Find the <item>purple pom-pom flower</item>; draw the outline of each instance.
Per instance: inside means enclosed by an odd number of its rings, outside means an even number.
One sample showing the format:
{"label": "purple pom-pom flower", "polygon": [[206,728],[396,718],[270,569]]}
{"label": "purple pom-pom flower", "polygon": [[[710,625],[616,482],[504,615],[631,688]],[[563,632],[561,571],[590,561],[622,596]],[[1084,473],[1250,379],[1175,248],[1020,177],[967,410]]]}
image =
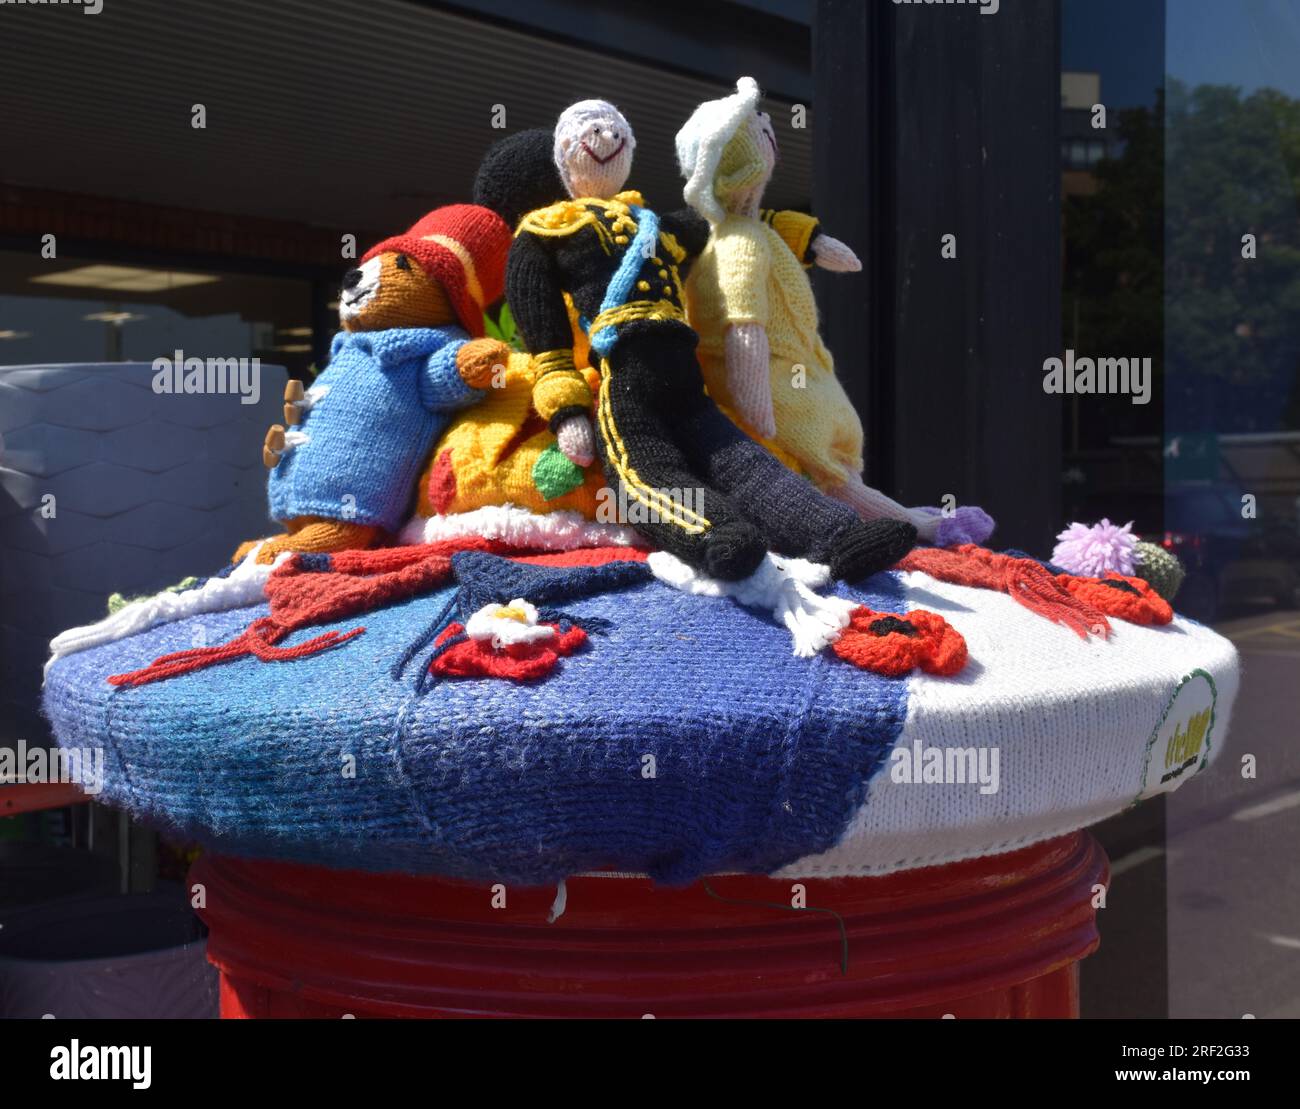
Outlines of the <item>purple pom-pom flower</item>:
{"label": "purple pom-pom flower", "polygon": [[1132,577],[1136,563],[1137,537],[1131,533],[1132,521],[1122,526],[1114,525],[1104,517],[1099,523],[1090,526],[1077,522],[1071,524],[1057,536],[1058,542],[1052,554],[1052,562],[1066,571],[1078,575],[1101,577],[1108,571]]}

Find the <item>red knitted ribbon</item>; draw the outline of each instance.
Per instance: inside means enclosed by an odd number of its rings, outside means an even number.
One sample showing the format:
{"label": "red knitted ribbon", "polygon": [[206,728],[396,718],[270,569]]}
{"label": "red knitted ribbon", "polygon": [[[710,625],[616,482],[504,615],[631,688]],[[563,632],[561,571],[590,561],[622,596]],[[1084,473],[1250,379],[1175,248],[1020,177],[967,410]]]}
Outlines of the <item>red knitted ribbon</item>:
{"label": "red knitted ribbon", "polygon": [[581,548],[567,551],[532,554],[517,554],[511,556],[513,561],[535,565],[562,568],[584,566],[597,566],[616,561],[630,561],[645,562],[650,551],[641,548],[620,546]]}
{"label": "red knitted ribbon", "polygon": [[1049,571],[1032,559],[1012,557],[970,543],[950,548],[916,548],[896,564],[896,569],[922,572],[947,583],[994,590],[1008,594],[1025,607],[1048,620],[1063,624],[1084,639],[1091,633],[1105,639],[1111,631],[1107,615],[1095,605],[1090,597],[1065,589]]}
{"label": "red knitted ribbon", "polygon": [[108,677],[109,684],[138,686],[250,655],[269,662],[304,657],[339,645],[365,631],[364,625],[344,633],[332,630],[293,647],[281,648],[275,645],[294,632],[313,625],[329,623],[435,590],[451,580],[451,555],[471,549],[503,554],[511,549],[502,544],[474,536],[428,544],[375,550],[344,551],[329,556],[329,571],[316,570],[318,556],[295,555],[271,574],[264,589],[270,604],[270,613],[253,621],[241,634],[223,644],[171,653],[160,657],[142,669]]}

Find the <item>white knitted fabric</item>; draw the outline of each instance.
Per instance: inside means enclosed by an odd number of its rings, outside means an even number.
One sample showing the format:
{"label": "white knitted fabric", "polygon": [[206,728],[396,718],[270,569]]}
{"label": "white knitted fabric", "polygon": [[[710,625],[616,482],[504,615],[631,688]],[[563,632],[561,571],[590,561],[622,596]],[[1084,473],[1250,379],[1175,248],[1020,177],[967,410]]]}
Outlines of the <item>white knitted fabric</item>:
{"label": "white knitted fabric", "polygon": [[[1162,788],[1148,753],[1153,737],[1183,725],[1203,703],[1212,683],[1216,695],[1204,766],[1221,752],[1239,681],[1237,653],[1231,642],[1206,627],[1179,617],[1166,627],[1141,627],[1115,619],[1109,639],[1081,639],[997,592],[941,583],[922,573],[901,574],[908,609],[922,608],[941,614],[966,638],[971,658],[963,672],[947,679],[914,674],[909,680],[907,718],[894,750],[997,747],[1001,778],[997,793],[983,794],[976,785],[895,782],[888,760],[871,780],[866,798],[836,847],[783,868],[778,877],[848,876],[880,874],[1006,852],[1088,826],[1126,809],[1147,793],[1183,784],[1191,771]],[[1200,671],[1186,688],[1192,701],[1169,712],[1181,682]]]}
{"label": "white knitted fabric", "polygon": [[685,593],[718,597],[729,596],[742,605],[771,615],[791,633],[794,656],[810,658],[836,640],[847,625],[858,602],[832,595],[821,596],[814,591],[829,584],[830,573],[828,566],[803,559],[779,556],[769,552],[753,574],[738,581],[722,581],[702,574],[668,552],[654,551],[647,557],[647,564],[658,580]]}
{"label": "white knitted fabric", "polygon": [[645,546],[645,540],[631,527],[593,521],[572,510],[560,510],[540,515],[517,505],[486,506],[462,513],[413,518],[400,532],[400,541],[405,544],[427,543],[476,536],[503,541],[524,548],[551,551],[562,551],[595,546]]}
{"label": "white knitted fabric", "polygon": [[742,77],[737,82],[737,93],[699,105],[676,135],[676,150],[681,174],[687,178],[683,191],[684,201],[712,224],[721,223],[726,214],[714,193],[714,179],[725,148],[745,119],[756,110],[761,99],[761,92],[754,78]]}
{"label": "white knitted fabric", "polygon": [[145,631],[156,626],[201,614],[219,612],[257,604],[264,599],[263,589],[273,570],[291,557],[289,552],[280,553],[271,564],[258,564],[255,558],[260,543],[225,577],[210,578],[198,587],[179,592],[165,592],[133,602],[95,624],[69,629],[56,636],[50,643],[51,655],[45,666],[45,673],[60,658]]}

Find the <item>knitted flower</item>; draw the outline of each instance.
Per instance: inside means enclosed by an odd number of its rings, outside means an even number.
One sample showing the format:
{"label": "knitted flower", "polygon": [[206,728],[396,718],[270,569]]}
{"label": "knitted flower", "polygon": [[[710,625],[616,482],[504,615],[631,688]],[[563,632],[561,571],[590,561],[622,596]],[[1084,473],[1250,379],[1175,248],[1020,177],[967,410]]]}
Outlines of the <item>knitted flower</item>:
{"label": "knitted flower", "polygon": [[859,667],[890,677],[902,677],[918,667],[927,673],[951,677],[963,668],[967,659],[967,648],[963,637],[939,615],[923,610],[916,610],[904,615],[877,612],[860,605],[850,613],[850,622],[831,647],[837,655]]}
{"label": "knitted flower", "polygon": [[569,655],[586,643],[587,635],[583,629],[573,625],[562,628],[556,624],[539,622],[537,608],[522,599],[515,599],[509,605],[489,604],[475,612],[465,624],[451,623],[434,641],[438,650],[430,665],[431,672],[443,676],[466,677],[493,677],[519,681],[532,681],[548,675],[556,666],[560,657]]}
{"label": "knitted flower", "polygon": [[1112,573],[1099,577],[1088,577],[1065,574],[1058,575],[1057,580],[1067,591],[1104,613],[1140,625],[1161,625],[1169,623],[1173,617],[1173,609],[1147,582],[1139,578]]}
{"label": "knitted flower", "polygon": [[1112,571],[1129,577],[1135,569],[1137,538],[1131,533],[1132,521],[1122,527],[1113,525],[1104,517],[1098,524],[1090,526],[1074,522],[1056,537],[1059,541],[1053,551],[1052,562],[1071,573],[1097,578]]}
{"label": "knitted flower", "polygon": [[554,626],[549,624],[538,624],[537,608],[520,598],[511,601],[509,605],[489,604],[475,612],[465,625],[465,632],[473,640],[490,643],[497,650],[514,645],[538,643],[553,638],[556,633]]}

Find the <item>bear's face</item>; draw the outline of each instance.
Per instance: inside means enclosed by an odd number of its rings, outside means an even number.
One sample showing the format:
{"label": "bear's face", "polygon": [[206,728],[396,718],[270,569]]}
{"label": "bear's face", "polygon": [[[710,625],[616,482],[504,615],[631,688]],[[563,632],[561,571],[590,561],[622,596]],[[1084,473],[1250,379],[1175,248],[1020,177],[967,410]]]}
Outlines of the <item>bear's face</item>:
{"label": "bear's face", "polygon": [[445,291],[439,283],[429,276],[417,262],[401,252],[384,252],[346,273],[340,292],[339,314],[343,328],[349,332],[374,331],[396,328],[439,327],[455,322],[455,315]]}

